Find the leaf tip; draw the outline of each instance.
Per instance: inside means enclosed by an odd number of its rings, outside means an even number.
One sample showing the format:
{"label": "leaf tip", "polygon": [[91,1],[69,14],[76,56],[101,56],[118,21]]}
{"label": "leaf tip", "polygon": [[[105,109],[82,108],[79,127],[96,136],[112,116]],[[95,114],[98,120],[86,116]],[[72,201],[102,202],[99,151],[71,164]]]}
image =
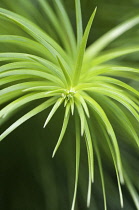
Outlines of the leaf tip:
{"label": "leaf tip", "polygon": [[54,150],[52,154],[52,158],[54,158],[56,151]]}
{"label": "leaf tip", "polygon": [[45,122],[43,126],[43,128],[45,128],[47,124],[47,122]]}
{"label": "leaf tip", "polygon": [[84,132],[84,130],[81,130],[81,135],[83,138]]}

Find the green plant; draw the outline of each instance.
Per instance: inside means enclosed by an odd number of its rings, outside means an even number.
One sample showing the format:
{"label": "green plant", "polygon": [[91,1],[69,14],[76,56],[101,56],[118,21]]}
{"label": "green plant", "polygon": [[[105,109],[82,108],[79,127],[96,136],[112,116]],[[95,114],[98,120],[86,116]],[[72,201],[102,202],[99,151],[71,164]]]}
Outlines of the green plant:
{"label": "green plant", "polygon": [[[76,146],[76,171],[74,197],[73,196],[72,210],[74,209],[77,189],[80,155],[80,139],[84,138],[86,145],[88,157],[89,179],[87,205],[89,207],[91,196],[91,185],[94,180],[94,153],[97,160],[101,178],[104,201],[104,208],[107,209],[106,202],[105,184],[102,166],[102,154],[104,149],[109,154],[109,158],[112,158],[116,173],[120,198],[121,206],[123,206],[123,199],[122,195],[121,184],[125,182],[138,210],[138,195],[132,183],[129,178],[121,159],[120,151],[114,129],[109,117],[112,114],[113,121],[118,120],[119,125],[119,129],[124,129],[131,138],[131,144],[134,144],[133,139],[139,147],[139,139],[132,121],[134,121],[133,116],[138,122],[139,118],[139,108],[138,104],[139,92],[134,88],[122,81],[122,78],[130,78],[138,81],[138,77],[139,69],[131,67],[119,65],[114,62],[114,59],[128,54],[138,52],[139,46],[131,46],[127,48],[115,48],[109,51],[100,52],[110,43],[125,32],[139,23],[139,16],[133,18],[123,23],[110,31],[103,36],[86,49],[87,41],[96,10],[92,14],[84,32],[83,33],[80,0],[75,1],[76,11],[77,40],[66,12],[60,0],[55,0],[54,3],[56,14],[45,0],[39,0],[40,5],[42,6],[57,34],[55,34],[50,27],[50,35],[52,32],[52,37],[45,33],[36,25],[32,22],[21,16],[5,9],[0,8],[0,16],[2,20],[7,20],[7,27],[11,28],[11,21],[24,30],[18,35],[10,35],[7,31],[7,35],[0,35],[0,42],[5,43],[12,43],[20,46],[17,53],[8,51],[0,53],[0,61],[3,62],[0,68],[0,75],[2,88],[1,93],[1,100],[2,108],[0,112],[1,123],[5,122],[28,103],[39,100],[41,104],[34,108],[16,121],[1,134],[0,140],[4,139],[5,137],[24,122],[30,118],[51,106],[53,106],[45,122],[44,127],[45,127],[58,109],[63,103],[65,112],[62,129],[56,146],[53,153],[54,156],[63,139],[71,115],[73,115],[72,119],[75,120]],[[30,53],[22,53],[22,48],[30,49]],[[99,139],[103,137],[106,146],[102,145]],[[23,31],[25,31],[29,36],[24,36]],[[12,23],[13,30],[16,26]],[[3,28],[1,33],[5,33]],[[126,111],[128,109],[128,116]]]}

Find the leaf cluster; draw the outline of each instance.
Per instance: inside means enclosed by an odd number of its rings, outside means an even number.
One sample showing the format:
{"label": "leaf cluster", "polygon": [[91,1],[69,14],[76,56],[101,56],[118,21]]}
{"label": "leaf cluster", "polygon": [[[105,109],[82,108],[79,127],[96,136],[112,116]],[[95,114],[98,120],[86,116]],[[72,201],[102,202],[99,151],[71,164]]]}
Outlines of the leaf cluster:
{"label": "leaf cluster", "polygon": [[[20,15],[6,9],[0,8],[0,21],[6,20],[7,24],[6,28],[7,32],[4,34],[5,29],[1,29],[0,42],[4,44],[11,44],[20,49],[16,52],[12,51],[0,52],[0,83],[1,87],[0,96],[0,102],[1,106],[0,115],[1,124],[27,104],[32,103],[37,99],[41,103],[22,116],[1,133],[0,140],[4,139],[9,134],[23,123],[37,114],[52,106],[52,108],[44,124],[44,129],[60,106],[64,107],[65,111],[62,128],[55,148],[52,156],[54,156],[62,141],[72,114],[75,123],[76,157],[75,185],[72,205],[71,209],[74,210],[77,190],[79,172],[80,156],[80,148],[81,138],[85,141],[88,158],[88,166],[89,176],[88,183],[87,204],[88,208],[90,204],[92,182],[94,182],[94,156],[97,160],[101,179],[104,202],[104,209],[107,209],[105,182],[102,160],[103,144],[105,145],[104,149],[109,153],[109,157],[114,165],[117,181],[121,206],[123,207],[123,198],[121,184],[125,183],[134,201],[136,208],[139,209],[138,197],[137,192],[128,175],[123,159],[122,159],[118,141],[114,127],[109,116],[111,116],[113,122],[117,121],[120,129],[125,132],[130,136],[130,140],[134,147],[139,146],[139,138],[132,122],[133,117],[138,123],[139,119],[139,92],[135,88],[124,82],[123,78],[127,78],[139,81],[139,69],[131,66],[124,66],[114,62],[114,60],[130,54],[139,52],[139,45],[134,46],[115,48],[109,51],[104,50],[110,43],[127,31],[135,26],[139,23],[139,16],[134,17],[117,26],[101,37],[88,47],[86,47],[89,34],[95,16],[96,8],[93,12],[84,31],[83,30],[80,0],[75,0],[76,18],[76,24],[77,32],[75,36],[71,23],[63,5],[60,0],[53,0],[54,8],[52,9],[48,2],[44,0],[37,0],[51,24],[51,31],[55,34],[55,38],[42,30],[41,28],[26,18]],[[16,33],[16,35],[10,34],[10,29],[12,23],[13,27],[17,26],[28,35],[26,36]],[[126,111],[131,114],[126,116]],[[103,139],[99,140],[102,135]]]}

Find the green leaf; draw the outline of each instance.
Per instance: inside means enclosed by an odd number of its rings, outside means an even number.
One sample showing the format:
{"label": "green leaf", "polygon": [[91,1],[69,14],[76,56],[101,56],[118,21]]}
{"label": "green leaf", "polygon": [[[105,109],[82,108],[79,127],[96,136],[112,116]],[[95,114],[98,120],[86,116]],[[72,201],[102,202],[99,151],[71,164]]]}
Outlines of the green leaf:
{"label": "green leaf", "polygon": [[59,18],[63,28],[62,30],[65,32],[68,38],[68,40],[70,44],[72,55],[75,56],[76,50],[76,44],[75,37],[72,26],[71,25],[69,18],[66,11],[65,10],[63,5],[60,0],[54,0],[54,5],[58,14]]}
{"label": "green leaf", "polygon": [[42,72],[34,69],[34,70],[27,69],[23,70],[25,69],[20,69],[18,70],[11,70],[1,73],[0,74],[0,78],[1,78],[14,75],[14,76],[19,75],[31,75],[39,77],[37,78],[42,78],[48,80],[48,81],[52,81],[53,83],[62,86],[60,87],[64,86],[63,82],[61,81],[63,80],[61,80],[54,75],[54,76],[48,73]]}
{"label": "green leaf", "polygon": [[89,80],[90,79],[94,79],[92,78],[98,75],[102,75],[100,74],[115,76],[115,75],[119,77],[120,76],[121,78],[121,76],[126,78],[127,76],[128,78],[130,74],[131,79],[134,75],[135,77],[136,78],[139,73],[139,69],[136,69],[131,67],[119,66],[107,64],[108,65],[103,65],[92,67],[89,71],[87,75],[87,72],[84,72],[81,78],[84,82]]}
{"label": "green leaf", "polygon": [[76,21],[77,35],[77,41],[79,47],[82,39],[83,33],[82,19],[81,8],[80,0],[75,0],[76,14]]}
{"label": "green leaf", "polygon": [[114,148],[117,161],[118,169],[120,175],[120,179],[123,184],[123,180],[122,165],[121,160],[120,153],[117,140],[115,134],[111,125],[105,113],[101,107],[96,101],[86,94],[82,92],[83,95],[82,95],[87,102],[98,115],[103,122],[109,135],[110,135],[112,142]]}
{"label": "green leaf", "polygon": [[[12,92],[18,90],[22,90],[23,91],[27,89],[28,88],[37,87],[35,86],[40,86],[41,84],[46,85],[46,90],[47,92],[47,87],[48,83],[43,81],[34,81],[32,82],[25,82],[9,86],[10,87],[5,88],[0,91],[0,96],[1,96],[10,92]],[[49,86],[48,89],[49,91]]]}
{"label": "green leaf", "polygon": [[33,76],[31,75],[15,75],[17,76],[14,75],[12,76],[5,77],[1,79],[0,80],[0,86],[13,82],[15,82],[19,80],[22,81],[20,80],[33,79]]}
{"label": "green leaf", "polygon": [[84,111],[81,104],[80,103],[80,102],[77,96],[76,96],[75,100],[75,104],[78,111],[79,117],[80,115],[81,129],[81,136],[83,136],[85,127],[85,118]]}
{"label": "green leaf", "polygon": [[48,92],[32,93],[26,94],[26,95],[19,98],[13,101],[7,105],[2,109],[0,111],[0,117],[4,117],[3,118],[13,111],[27,103],[29,103],[35,100],[48,97],[52,96],[57,95],[58,90],[57,92],[55,91],[46,91]]}
{"label": "green leaf", "polygon": [[65,78],[66,80],[67,85],[67,89],[71,87],[71,80],[68,70],[67,72],[67,68],[66,70],[65,68],[62,63],[62,62],[58,56],[57,59],[62,70]]}
{"label": "green leaf", "polygon": [[53,152],[52,157],[54,157],[56,152],[58,149],[63,139],[63,137],[65,133],[69,120],[70,112],[70,104],[67,104],[66,108],[65,113],[63,124],[61,132],[57,143]]}
{"label": "green leaf", "polygon": [[137,90],[133,88],[129,85],[117,79],[112,78],[103,76],[98,76],[100,77],[94,77],[94,80],[97,81],[103,81],[109,83],[111,83],[117,86],[119,86],[129,91],[130,91],[136,95],[139,96],[139,91],[137,91]]}
{"label": "green leaf", "polygon": [[95,149],[98,162],[98,163],[100,174],[102,186],[103,195],[104,201],[104,210],[107,210],[106,197],[105,184],[103,170],[102,165],[101,158],[97,143],[97,140],[95,140],[94,143],[94,147]]}
{"label": "green leaf", "polygon": [[105,34],[96,41],[90,46],[88,48],[86,51],[86,52],[85,56],[86,60],[91,60],[93,58],[101,51],[106,47],[113,41],[121,35],[138,24],[139,24],[139,16],[135,16],[137,17],[132,18],[117,26]]}
{"label": "green leaf", "polygon": [[53,104],[54,104],[57,99],[57,98],[54,97],[50,99],[40,105],[33,109],[29,112],[20,118],[15,122],[0,135],[0,142],[3,139],[10,133],[18,127],[23,123],[29,119],[42,111],[46,109]]}
{"label": "green leaf", "polygon": [[48,123],[56,111],[59,107],[63,101],[64,99],[63,98],[59,98],[53,107],[48,116],[44,124],[43,128],[45,128]]}
{"label": "green leaf", "polygon": [[54,60],[53,58],[47,49],[43,46],[37,42],[30,39],[22,36],[12,35],[0,35],[0,42],[5,43],[11,43],[15,45],[20,45],[18,46],[28,48],[34,51],[36,52],[34,53],[38,53],[40,54],[46,58],[48,58],[53,61]]}
{"label": "green leaf", "polygon": [[67,42],[67,37],[65,33],[63,33],[63,29],[60,23],[59,19],[55,14],[51,7],[50,6],[47,2],[48,1],[43,0],[39,0],[39,2],[42,8],[49,19],[51,23],[51,27],[53,25],[60,39],[65,47],[67,51],[67,52],[71,53],[70,45],[68,41]]}
{"label": "green leaf", "polygon": [[[21,60],[20,63],[22,60],[27,63],[27,60],[32,61],[33,64],[31,65],[30,63],[31,68],[35,69],[39,67],[37,66],[40,65],[40,66],[39,70],[43,71],[56,75],[62,80],[64,78],[63,75],[62,71],[61,70],[58,66],[53,63],[42,58],[34,55],[22,53],[0,53],[0,61],[10,61]],[[10,67],[8,68],[14,69],[14,66],[16,69],[16,62],[15,62],[13,67],[12,68],[12,64],[8,66],[8,64],[7,63],[7,68]],[[4,66],[5,70],[6,70],[6,65]],[[69,66],[68,68],[66,64],[66,67],[68,70]],[[36,64],[36,68],[35,66]],[[19,69],[19,66],[18,67]],[[34,65],[34,68],[33,67]]]}
{"label": "green leaf", "polygon": [[38,62],[34,61],[17,61],[19,62],[14,62],[6,64],[0,66],[0,73],[5,71],[15,69],[13,70],[20,69],[24,69],[22,68],[26,69],[25,68],[29,69],[44,70],[46,69],[45,66],[44,66]]}
{"label": "green leaf", "polygon": [[91,136],[88,124],[86,118],[85,119],[85,130],[84,134],[87,142],[88,148],[90,159],[90,169],[92,182],[94,182],[94,161],[93,146]]}
{"label": "green leaf", "polygon": [[79,47],[78,53],[77,56],[75,68],[73,74],[73,83],[75,86],[78,82],[80,77],[82,66],[84,55],[85,50],[88,38],[92,23],[93,22],[96,11],[96,9],[95,9],[90,18],[84,33],[81,43]]}
{"label": "green leaf", "polygon": [[94,165],[93,150],[91,137],[87,122],[87,121],[85,117],[84,111],[81,105],[78,100],[77,96],[75,102],[78,113],[80,118],[81,128],[81,135],[85,134],[84,135],[86,144],[88,159],[89,178],[88,186],[87,203],[88,208],[90,204],[91,194],[91,184],[94,180]]}
{"label": "green leaf", "polygon": [[[136,105],[132,100],[123,93],[119,91],[116,90],[116,92],[113,88],[112,91],[109,87],[109,89],[105,87],[105,89],[100,87],[95,87],[91,88],[91,91],[98,92],[109,97],[114,99],[124,105],[132,114],[137,120],[138,121],[139,121],[139,117],[138,113],[136,113],[139,112],[139,106]],[[137,112],[136,111],[137,109]]]}
{"label": "green leaf", "polygon": [[73,96],[70,100],[71,113],[73,116],[74,114],[74,100]]}
{"label": "green leaf", "polygon": [[86,103],[83,97],[81,95],[79,96],[80,98],[80,103],[81,103],[86,114],[89,119],[90,116],[89,111]]}
{"label": "green leaf", "polygon": [[107,134],[105,129],[99,120],[98,121],[99,125],[103,132],[105,138],[108,144],[112,157],[114,164],[116,174],[118,186],[119,194],[120,199],[121,207],[123,207],[123,198],[121,186],[120,181],[120,177],[118,171],[118,167],[117,160],[116,159],[114,150],[110,140],[108,134]]}
{"label": "green leaf", "polygon": [[139,210],[139,196],[136,190],[135,189],[135,188],[132,184],[128,176],[126,170],[124,174],[126,184],[127,184],[128,189],[132,197],[134,202],[137,209],[138,210]]}
{"label": "green leaf", "polygon": [[[132,123],[131,119],[129,119],[119,106],[114,102],[110,99],[108,97],[106,98],[105,96],[101,96],[101,102],[106,109],[107,106],[107,108],[110,112],[111,113],[112,113],[113,118],[116,120],[117,117],[118,123],[120,126],[120,127],[125,129],[128,134],[134,138],[138,146],[139,146],[139,138],[132,124]],[[100,101],[100,95],[97,94],[97,100]]]}
{"label": "green leaf", "polygon": [[75,181],[74,192],[72,204],[71,210],[74,210],[75,206],[75,203],[77,191],[78,179],[79,175],[79,171],[80,155],[80,132],[79,123],[79,119],[76,114],[75,119],[75,123],[76,129],[75,127],[76,137],[76,166]]}
{"label": "green leaf", "polygon": [[95,66],[99,64],[101,64],[108,61],[122,56],[133,53],[138,52],[139,52],[139,46],[132,46],[132,47],[121,49],[115,49],[108,52],[103,53],[103,54],[93,59],[93,60],[90,65],[91,66]]}
{"label": "green leaf", "polygon": [[18,90],[10,92],[9,92],[5,94],[4,93],[1,97],[0,95],[0,105],[4,103],[8,103],[7,102],[12,100],[24,94],[22,91],[23,90]]}
{"label": "green leaf", "polygon": [[1,15],[8,18],[13,21],[17,24],[29,34],[45,47],[54,57],[58,56],[63,60],[65,60],[66,56],[65,53],[61,47],[49,36],[45,33],[36,25],[32,22],[25,18],[13,12],[9,11],[5,9],[0,8],[0,15]]}
{"label": "green leaf", "polygon": [[88,186],[87,199],[87,205],[88,209],[90,206],[91,196],[92,186],[92,182],[90,172],[89,174]]}

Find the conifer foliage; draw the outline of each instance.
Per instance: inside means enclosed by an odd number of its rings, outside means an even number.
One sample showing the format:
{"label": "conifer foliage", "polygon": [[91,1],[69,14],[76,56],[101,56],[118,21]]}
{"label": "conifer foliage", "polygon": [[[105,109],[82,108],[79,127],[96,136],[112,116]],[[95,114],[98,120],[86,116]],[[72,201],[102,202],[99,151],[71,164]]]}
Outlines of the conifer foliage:
{"label": "conifer foliage", "polygon": [[[0,115],[1,126],[27,105],[37,101],[41,103],[22,116],[5,129],[0,135],[0,140],[2,140],[14,130],[29,119],[50,107],[52,108],[44,123],[44,129],[57,111],[59,111],[59,107],[63,106],[65,111],[62,128],[56,145],[53,152],[52,157],[54,157],[60,145],[64,138],[71,115],[75,125],[76,158],[75,185],[71,210],[74,210],[76,198],[79,172],[80,158],[80,149],[81,139],[84,139],[88,157],[88,169],[89,173],[87,201],[87,205],[89,208],[91,196],[91,188],[92,184],[95,180],[94,173],[94,162],[98,165],[102,185],[102,189],[104,201],[104,209],[107,210],[106,191],[105,180],[102,161],[104,149],[109,153],[109,157],[114,165],[121,206],[123,208],[123,197],[121,183],[126,185],[133,199],[135,206],[139,210],[139,205],[137,192],[128,174],[123,160],[121,154],[118,138],[112,122],[117,122],[118,130],[125,133],[130,136],[130,143],[137,149],[139,145],[139,138],[135,127],[133,121],[139,122],[139,94],[138,90],[126,83],[124,79],[127,78],[139,81],[139,69],[132,66],[122,65],[114,60],[122,56],[139,52],[139,46],[121,47],[108,50],[104,50],[108,45],[117,38],[130,29],[139,24],[139,16],[134,17],[120,24],[105,34],[88,47],[87,46],[88,37],[94,20],[97,8],[95,8],[84,31],[82,24],[82,17],[80,0],[75,0],[76,26],[77,32],[75,34],[68,16],[63,4],[60,0],[53,0],[53,6],[50,5],[47,0],[37,0],[40,6],[49,21],[48,28],[48,33],[28,19],[7,9],[0,8],[0,20],[2,26],[0,37],[0,43],[12,44],[18,51],[10,48],[0,52],[0,84],[1,88],[0,93],[0,102],[1,106]],[[6,20],[6,28],[2,24]],[[126,145],[126,139],[122,142]],[[28,52],[23,52],[25,48]],[[10,33],[13,29],[14,33]],[[45,16],[43,20],[45,23]]]}

